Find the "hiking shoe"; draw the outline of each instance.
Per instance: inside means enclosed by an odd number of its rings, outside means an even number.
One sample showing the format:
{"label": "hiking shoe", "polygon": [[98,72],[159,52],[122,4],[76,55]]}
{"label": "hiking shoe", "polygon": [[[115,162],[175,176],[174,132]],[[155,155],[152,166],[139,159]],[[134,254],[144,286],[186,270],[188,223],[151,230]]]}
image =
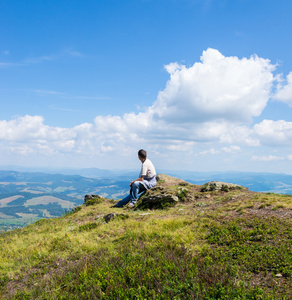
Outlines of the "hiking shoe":
{"label": "hiking shoe", "polygon": [[135,204],[131,202],[128,206],[130,208],[134,207],[135,205]]}

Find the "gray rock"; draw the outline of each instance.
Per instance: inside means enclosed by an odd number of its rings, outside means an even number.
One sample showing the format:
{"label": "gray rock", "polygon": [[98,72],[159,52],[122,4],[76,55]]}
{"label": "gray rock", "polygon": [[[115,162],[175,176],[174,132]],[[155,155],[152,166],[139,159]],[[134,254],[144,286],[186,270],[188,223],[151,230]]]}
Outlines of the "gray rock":
{"label": "gray rock", "polygon": [[123,219],[127,219],[129,216],[126,214],[111,213],[104,216],[104,218],[105,222],[107,223],[114,219],[118,217],[119,218]]}
{"label": "gray rock", "polygon": [[218,181],[212,181],[203,185],[202,191],[216,191],[228,189],[239,189],[243,188],[242,186],[235,184],[231,183],[227,183]]}
{"label": "gray rock", "polygon": [[156,186],[151,189],[153,191],[162,191],[163,189],[164,188],[160,186]]}
{"label": "gray rock", "polygon": [[104,217],[105,222],[107,223],[115,218],[118,214],[114,213],[109,213],[111,214],[108,214],[105,216]]}
{"label": "gray rock", "polygon": [[146,195],[142,198],[141,205],[144,207],[162,207],[166,204],[176,204],[179,200],[177,196],[169,194],[164,194],[158,193],[160,194],[152,194]]}
{"label": "gray rock", "polygon": [[85,196],[84,200],[92,199],[96,197],[101,197],[98,195],[91,194],[93,195],[86,194],[88,195],[85,195]]}

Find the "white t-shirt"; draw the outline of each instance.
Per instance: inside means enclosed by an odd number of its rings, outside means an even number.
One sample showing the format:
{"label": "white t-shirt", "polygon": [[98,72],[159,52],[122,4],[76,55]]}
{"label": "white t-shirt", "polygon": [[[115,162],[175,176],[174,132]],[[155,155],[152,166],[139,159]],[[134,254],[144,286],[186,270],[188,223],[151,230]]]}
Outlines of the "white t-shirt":
{"label": "white t-shirt", "polygon": [[140,178],[142,176],[144,176],[145,179],[148,179],[154,177],[156,175],[156,171],[151,161],[147,158],[146,159],[142,165],[140,174]]}

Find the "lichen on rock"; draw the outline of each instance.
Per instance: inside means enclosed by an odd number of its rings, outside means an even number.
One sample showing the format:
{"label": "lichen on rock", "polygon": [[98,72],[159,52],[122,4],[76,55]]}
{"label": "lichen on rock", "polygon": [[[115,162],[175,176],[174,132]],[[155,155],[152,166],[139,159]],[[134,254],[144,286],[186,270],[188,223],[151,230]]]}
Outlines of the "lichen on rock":
{"label": "lichen on rock", "polygon": [[212,181],[203,185],[202,189],[201,190],[202,192],[217,191],[223,191],[227,192],[230,190],[239,189],[243,189],[245,188],[241,186],[236,184],[231,183],[227,183],[219,181]]}

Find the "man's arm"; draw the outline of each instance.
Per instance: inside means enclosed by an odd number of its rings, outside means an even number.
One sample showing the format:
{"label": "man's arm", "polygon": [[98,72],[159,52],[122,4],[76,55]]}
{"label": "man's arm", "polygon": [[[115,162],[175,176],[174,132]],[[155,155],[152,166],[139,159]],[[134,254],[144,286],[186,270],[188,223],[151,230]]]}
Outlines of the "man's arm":
{"label": "man's arm", "polygon": [[144,175],[135,180],[131,181],[130,186],[132,186],[132,184],[136,181],[143,181],[145,176]]}

